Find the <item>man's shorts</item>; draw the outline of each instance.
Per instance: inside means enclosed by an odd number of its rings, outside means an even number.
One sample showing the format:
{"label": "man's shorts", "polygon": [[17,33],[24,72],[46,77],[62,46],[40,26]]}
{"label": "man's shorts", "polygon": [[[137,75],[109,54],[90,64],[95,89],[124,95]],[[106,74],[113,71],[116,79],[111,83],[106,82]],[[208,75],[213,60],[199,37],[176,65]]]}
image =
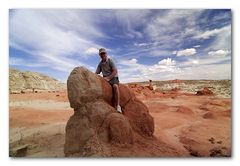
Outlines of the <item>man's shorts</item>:
{"label": "man's shorts", "polygon": [[119,81],[118,77],[113,77],[109,82],[111,85],[116,84],[120,83],[119,82]]}

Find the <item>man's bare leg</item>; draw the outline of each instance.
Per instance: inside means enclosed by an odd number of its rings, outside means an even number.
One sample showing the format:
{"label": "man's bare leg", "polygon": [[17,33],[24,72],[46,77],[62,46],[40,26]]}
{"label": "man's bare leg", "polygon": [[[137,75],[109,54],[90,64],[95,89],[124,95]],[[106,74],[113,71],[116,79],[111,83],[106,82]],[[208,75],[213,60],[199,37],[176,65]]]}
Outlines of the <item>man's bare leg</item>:
{"label": "man's bare leg", "polygon": [[121,113],[120,101],[120,97],[119,88],[117,84],[113,84],[114,94],[115,107],[119,113],[120,111]]}
{"label": "man's bare leg", "polygon": [[119,89],[117,84],[113,84],[114,94],[114,102],[116,108],[118,104],[119,106]]}

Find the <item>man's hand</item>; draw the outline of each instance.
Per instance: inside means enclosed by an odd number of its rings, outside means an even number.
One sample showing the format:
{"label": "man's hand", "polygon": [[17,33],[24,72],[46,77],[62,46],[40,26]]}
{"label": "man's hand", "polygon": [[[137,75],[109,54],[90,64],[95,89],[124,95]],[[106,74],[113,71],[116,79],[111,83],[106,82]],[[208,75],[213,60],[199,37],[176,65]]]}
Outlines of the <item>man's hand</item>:
{"label": "man's hand", "polygon": [[105,77],[103,78],[107,81],[110,81],[110,78],[109,77]]}
{"label": "man's hand", "polygon": [[112,73],[110,73],[112,74],[107,77],[105,77],[103,78],[107,81],[110,81],[116,74],[117,73],[117,69],[113,69]]}

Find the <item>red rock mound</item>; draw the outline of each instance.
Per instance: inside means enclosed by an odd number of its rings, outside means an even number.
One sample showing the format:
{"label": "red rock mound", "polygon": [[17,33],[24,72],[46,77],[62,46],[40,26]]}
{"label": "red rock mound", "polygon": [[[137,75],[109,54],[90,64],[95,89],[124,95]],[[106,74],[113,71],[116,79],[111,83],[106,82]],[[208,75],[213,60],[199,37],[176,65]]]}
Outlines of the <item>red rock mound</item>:
{"label": "red rock mound", "polygon": [[[131,126],[129,122],[125,117],[118,113],[113,113],[109,115],[108,115],[105,120],[99,131],[101,139],[105,141],[106,143],[110,142],[114,144],[120,143],[125,144],[132,144],[133,142],[133,132]],[[104,132],[108,132],[109,133],[108,137],[102,138],[105,136]],[[109,128],[108,129],[108,130],[105,129]]]}
{"label": "red rock mound", "polygon": [[128,84],[128,86],[138,98],[143,99],[145,99],[146,97],[146,99],[159,97],[163,96],[163,92],[162,94],[158,89],[155,90],[154,91],[152,87],[148,86],[143,86],[136,84]]}
{"label": "red rock mound", "polygon": [[205,89],[197,91],[196,95],[214,95],[214,93],[206,87],[203,88]]}
{"label": "red rock mound", "polygon": [[194,113],[190,108],[182,106],[179,106],[176,112],[183,113],[184,114],[193,115]]}
{"label": "red rock mound", "polygon": [[206,119],[213,119],[214,117],[213,113],[209,111],[205,112],[202,114],[202,116],[205,120]]}
{"label": "red rock mound", "polygon": [[121,100],[120,104],[123,110],[123,114],[119,114],[112,106],[113,104],[112,88],[108,82],[107,82],[101,77],[91,72],[83,67],[77,67],[71,72],[67,82],[68,96],[71,108],[74,108],[74,114],[68,121],[66,127],[66,134],[64,150],[65,156],[112,156],[111,150],[115,144],[129,144],[137,147],[139,142],[144,142],[142,140],[135,141],[135,138],[139,138],[143,139],[149,137],[153,139],[154,127],[153,117],[150,115],[147,107],[139,100],[135,96],[126,85],[119,84]]}

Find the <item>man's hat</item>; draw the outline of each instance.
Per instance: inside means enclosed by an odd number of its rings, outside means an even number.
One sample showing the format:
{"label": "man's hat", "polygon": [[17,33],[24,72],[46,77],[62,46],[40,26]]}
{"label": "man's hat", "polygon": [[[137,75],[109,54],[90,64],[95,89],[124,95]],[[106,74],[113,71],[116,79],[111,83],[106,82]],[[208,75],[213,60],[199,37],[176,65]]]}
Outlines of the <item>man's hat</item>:
{"label": "man's hat", "polygon": [[100,48],[99,50],[99,54],[103,53],[107,53],[106,49],[104,48]]}

